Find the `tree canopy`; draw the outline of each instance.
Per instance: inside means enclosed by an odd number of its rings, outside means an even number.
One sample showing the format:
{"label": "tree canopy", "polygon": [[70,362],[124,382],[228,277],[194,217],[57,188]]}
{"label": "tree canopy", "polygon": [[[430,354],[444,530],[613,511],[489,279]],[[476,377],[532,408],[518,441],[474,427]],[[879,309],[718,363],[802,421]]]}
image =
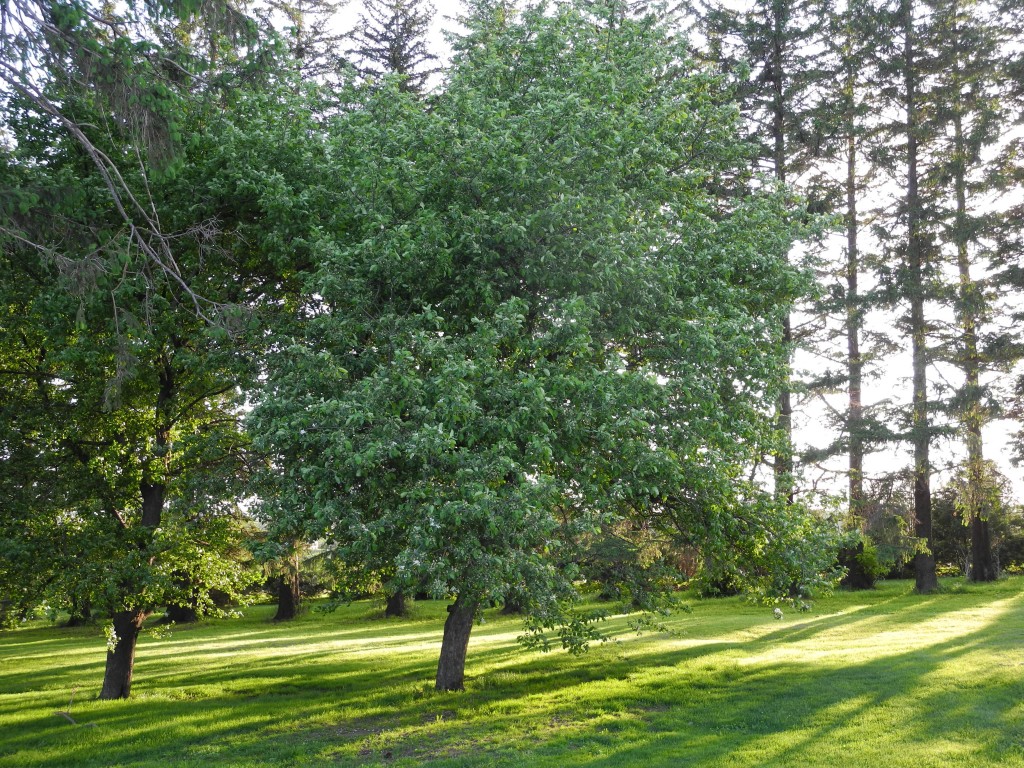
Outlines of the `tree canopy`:
{"label": "tree canopy", "polygon": [[[346,111],[331,122],[333,163],[351,194],[333,215],[299,310],[307,319],[303,335],[280,340],[250,424],[258,445],[273,456],[278,491],[264,508],[270,522],[331,540],[348,563],[394,567],[395,581],[456,599],[448,622],[463,655],[472,615],[487,601],[521,590],[535,631],[557,626],[569,648],[584,645],[593,630],[569,610],[574,592],[574,552],[603,522],[636,518],[725,562],[738,550],[757,550],[778,531],[758,511],[771,506],[742,475],[775,438],[767,413],[785,360],[775,329],[804,283],[784,259],[797,228],[786,193],[750,175],[748,146],[738,139],[737,113],[722,82],[694,65],[685,46],[652,16],[621,19],[601,8],[567,5],[498,18],[486,7],[474,19],[444,88],[427,106],[393,89],[352,87]],[[438,688],[462,687],[461,659],[446,667],[443,648]]]}

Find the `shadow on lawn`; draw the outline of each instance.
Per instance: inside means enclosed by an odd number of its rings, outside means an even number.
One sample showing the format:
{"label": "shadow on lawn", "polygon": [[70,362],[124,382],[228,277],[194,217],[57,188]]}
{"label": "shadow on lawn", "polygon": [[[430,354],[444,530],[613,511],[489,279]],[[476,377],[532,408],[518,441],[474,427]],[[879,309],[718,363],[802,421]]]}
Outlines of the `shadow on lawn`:
{"label": "shadow on lawn", "polygon": [[[682,642],[607,643],[581,658],[526,655],[511,642],[488,642],[488,637],[514,631],[515,621],[499,621],[475,631],[470,653],[468,691],[462,695],[438,694],[430,690],[437,648],[396,652],[390,646],[421,633],[421,622],[352,624],[345,617],[303,625],[242,625],[229,636],[195,629],[174,653],[139,655],[137,698],[127,702],[83,702],[77,715],[98,727],[79,730],[49,714],[21,719],[16,728],[0,728],[0,754],[12,755],[11,765],[202,764],[250,765],[316,762],[322,758],[353,765],[434,762],[438,765],[540,765],[612,767],[697,764],[778,765],[814,764],[822,741],[856,746],[860,725],[882,708],[902,714],[902,738],[926,741],[957,736],[978,762],[1009,763],[1019,756],[1022,722],[1009,711],[1019,701],[1020,669],[973,687],[961,684],[927,687],[928,695],[916,695],[921,682],[972,654],[1013,651],[1024,623],[1021,596],[1003,591],[957,595],[884,597],[833,615],[814,617],[735,640],[682,638]],[[864,661],[833,658],[822,663],[794,661],[793,645],[830,636],[838,642],[851,630],[903,628],[950,615],[968,606],[993,613],[984,627],[941,642]],[[247,659],[217,657],[185,677],[176,658],[212,643],[229,646],[242,638],[275,647],[288,643],[293,653]],[[97,686],[103,663],[100,654],[95,664],[62,665],[43,676],[49,682],[85,679]],[[339,637],[382,641],[380,653],[311,648]],[[0,696],[0,723],[18,707],[14,697]],[[4,690],[30,682],[3,674]],[[65,690],[50,692],[57,709],[67,703]],[[897,765],[899,755],[882,755],[878,764]],[[771,660],[775,648],[790,652],[784,659]],[[746,629],[763,629],[763,621],[754,618]]]}

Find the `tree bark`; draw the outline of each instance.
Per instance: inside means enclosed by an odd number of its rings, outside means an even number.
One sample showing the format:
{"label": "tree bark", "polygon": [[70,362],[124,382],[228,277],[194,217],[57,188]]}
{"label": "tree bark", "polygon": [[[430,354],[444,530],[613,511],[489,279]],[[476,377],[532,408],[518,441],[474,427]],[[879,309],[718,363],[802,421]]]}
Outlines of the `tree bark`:
{"label": "tree bark", "polygon": [[278,584],[278,609],[273,621],[293,620],[299,614],[301,598],[298,575],[293,573],[280,576]]}
{"label": "tree bark", "polygon": [[993,555],[989,525],[988,520],[976,516],[971,519],[971,562],[970,577],[972,581],[979,582],[993,581],[998,578],[998,572]]}
{"label": "tree bark", "polygon": [[408,615],[409,611],[405,593],[400,590],[387,596],[385,611],[385,617],[389,618],[396,617],[404,617]]}
{"label": "tree bark", "polygon": [[168,604],[166,608],[166,620],[175,624],[194,623],[198,621],[198,614],[193,606],[176,604]]}
{"label": "tree bark", "polygon": [[[785,184],[787,175],[785,81],[784,52],[788,22],[788,7],[785,0],[774,0],[772,7],[773,22],[771,60],[768,70],[772,91],[772,128],[774,176],[780,183]],[[774,458],[775,491],[777,496],[792,505],[794,499],[794,480],[791,375],[790,349],[793,343],[791,316],[788,311],[782,321],[781,342],[785,350],[786,357],[778,405],[778,423],[782,444]]]}
{"label": "tree bark", "polygon": [[852,33],[848,33],[846,82],[847,136],[846,141],[847,163],[846,195],[847,199],[846,223],[847,245],[846,277],[847,281],[846,318],[848,383],[849,481],[849,516],[863,530],[863,520],[860,520],[864,499],[863,474],[864,445],[863,440],[863,404],[862,395],[863,361],[860,350],[860,332],[862,321],[858,280],[860,267],[858,242],[859,228],[857,204],[857,136],[855,111],[856,103],[856,73],[854,68],[852,46]]}
{"label": "tree bark", "polygon": [[965,430],[967,455],[966,514],[971,530],[971,560],[970,577],[972,581],[993,581],[997,575],[993,560],[988,522],[986,516],[987,481],[984,462],[982,425],[985,420],[980,382],[981,358],[979,351],[978,328],[982,292],[972,277],[970,266],[967,197],[967,165],[969,161],[964,135],[962,94],[964,86],[960,63],[960,39],[954,6],[951,42],[955,47],[952,65],[954,149],[952,166],[956,201],[955,222],[953,236],[956,245],[959,282],[959,316],[962,345],[961,367],[965,376],[965,402],[962,420]]}
{"label": "tree bark", "polygon": [[503,607],[501,611],[501,615],[519,615],[525,613],[525,601],[519,596],[508,595],[505,599]]}
{"label": "tree bark", "polygon": [[913,388],[913,413],[912,438],[914,449],[914,489],[915,535],[924,542],[929,551],[918,553],[914,559],[916,588],[919,593],[933,592],[938,585],[934,558],[930,551],[932,547],[932,525],[930,475],[930,424],[928,411],[926,323],[924,313],[924,250],[921,229],[922,206],[919,189],[918,152],[918,120],[916,54],[914,43],[914,13],[913,0],[902,0],[901,7],[905,35],[903,65],[904,69],[907,148],[907,260],[909,276],[908,287],[911,321]]}
{"label": "tree bark", "polygon": [[144,621],[148,614],[144,611],[122,611],[113,617],[113,626],[118,640],[113,650],[108,650],[103,684],[99,698],[105,700],[128,698],[131,689],[136,645]]}
{"label": "tree bark", "polygon": [[67,627],[73,627],[84,626],[92,622],[92,615],[91,602],[88,596],[78,599],[73,599],[69,611],[69,617],[65,625]]}
{"label": "tree bark", "polygon": [[459,691],[464,689],[464,672],[469,640],[476,612],[477,602],[460,595],[452,605],[448,606],[448,617],[445,623],[442,644],[437,671],[435,689],[439,691]]}

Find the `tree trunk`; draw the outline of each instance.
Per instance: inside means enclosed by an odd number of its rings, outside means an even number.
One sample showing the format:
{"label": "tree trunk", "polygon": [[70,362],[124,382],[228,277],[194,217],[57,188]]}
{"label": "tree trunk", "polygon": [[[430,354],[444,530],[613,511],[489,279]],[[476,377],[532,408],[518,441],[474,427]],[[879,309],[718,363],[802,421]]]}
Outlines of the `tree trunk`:
{"label": "tree trunk", "polygon": [[[938,588],[937,574],[934,556],[929,553],[918,553],[914,559],[915,581],[915,588],[918,593],[926,594],[934,591]],[[930,489],[926,478],[923,482],[919,476],[915,481],[915,509],[922,509],[926,508],[930,511]],[[925,525],[919,517],[915,525],[915,535],[930,547],[932,542],[930,514]]]}
{"label": "tree trunk", "polygon": [[439,691],[459,691],[464,689],[464,672],[469,640],[476,612],[477,602],[469,600],[460,595],[452,605],[448,606],[448,617],[445,623],[442,644],[437,671],[435,689]]}
{"label": "tree trunk", "polygon": [[980,382],[981,358],[979,351],[978,326],[983,300],[979,287],[971,276],[969,246],[969,221],[967,205],[967,166],[969,159],[964,135],[962,94],[964,86],[959,55],[960,38],[955,16],[950,38],[955,48],[952,66],[953,96],[954,157],[952,166],[956,201],[956,212],[953,236],[956,245],[959,280],[959,316],[962,344],[961,366],[965,377],[965,402],[962,416],[967,450],[966,516],[971,526],[971,560],[970,577],[972,581],[993,581],[996,576],[986,515],[987,481],[984,462],[982,429],[985,419]]}
{"label": "tree trunk", "polygon": [[501,611],[501,615],[519,615],[525,613],[525,602],[521,597],[509,595],[505,599],[503,607]]}
{"label": "tree trunk", "polygon": [[[160,385],[154,412],[156,427],[154,432],[153,467],[146,466],[139,487],[142,505],[141,527],[147,531],[147,536],[138,545],[144,554],[154,531],[160,526],[166,497],[165,475],[173,420],[169,409],[176,392],[175,375],[168,358],[164,356],[159,376]],[[103,684],[99,699],[120,699],[129,697],[132,681],[136,644],[144,621],[150,613],[150,609],[136,609],[118,612],[112,622],[117,641],[112,651],[108,650]],[[142,593],[129,591],[130,598],[136,598]]]}
{"label": "tree trunk", "polygon": [[862,395],[863,361],[860,350],[860,331],[862,323],[858,280],[860,267],[858,242],[859,228],[857,205],[857,143],[855,110],[856,102],[856,73],[853,66],[852,41],[848,41],[848,64],[846,78],[847,140],[847,174],[846,185],[847,207],[846,215],[847,253],[846,275],[847,281],[846,318],[848,383],[849,485],[849,518],[858,522],[858,527],[863,530],[864,522],[860,520],[864,498],[863,467],[864,450],[863,437],[863,404]]}
{"label": "tree trunk", "polygon": [[279,577],[278,590],[278,609],[273,621],[293,620],[299,614],[301,598],[297,573]]}
{"label": "tree trunk", "polygon": [[998,569],[994,560],[988,520],[976,516],[971,519],[971,580],[977,582],[985,582],[997,580],[998,575]]}
{"label": "tree trunk", "polygon": [[91,601],[88,596],[78,599],[73,599],[69,611],[69,617],[65,625],[67,627],[73,627],[84,626],[91,623],[92,619]]}
{"label": "tree trunk", "polygon": [[409,612],[405,593],[400,590],[387,596],[385,612],[385,617],[389,618],[396,617],[406,617]]}
{"label": "tree trunk", "polygon": [[[903,64],[904,69],[907,146],[907,257],[912,349],[913,395],[914,496],[915,534],[930,550],[932,546],[932,526],[930,476],[930,422],[928,410],[926,322],[924,312],[924,246],[921,230],[922,205],[919,190],[918,153],[919,109],[917,101],[917,77],[914,42],[914,23],[913,0],[903,0],[901,8],[905,35]],[[922,593],[934,591],[938,585],[934,557],[930,552],[917,554],[914,559],[916,590]]]}
{"label": "tree trunk", "polygon": [[176,624],[193,623],[198,621],[198,614],[193,606],[174,604],[168,604],[166,608],[166,618],[167,622],[172,622]]}
{"label": "tree trunk", "polygon": [[120,612],[113,617],[113,626],[118,640],[113,650],[108,650],[103,683],[99,698],[105,700],[129,698],[132,681],[135,652],[138,636],[148,613],[136,610]]}
{"label": "tree trunk", "polygon": [[[772,92],[772,129],[774,177],[784,185],[787,177],[786,116],[787,105],[785,97],[786,73],[784,66],[784,46],[786,42],[788,9],[785,0],[774,0],[772,7],[773,21],[771,61],[768,70]],[[794,498],[794,481],[791,373],[790,349],[793,341],[791,316],[788,311],[782,321],[781,342],[785,350],[786,357],[778,405],[778,423],[782,444],[774,458],[775,492],[777,497],[792,505]]]}

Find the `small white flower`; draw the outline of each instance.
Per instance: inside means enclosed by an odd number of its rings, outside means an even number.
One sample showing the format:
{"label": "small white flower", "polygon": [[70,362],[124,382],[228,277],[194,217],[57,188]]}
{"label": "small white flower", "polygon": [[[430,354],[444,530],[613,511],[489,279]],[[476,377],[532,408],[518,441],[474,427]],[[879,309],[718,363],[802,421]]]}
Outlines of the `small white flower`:
{"label": "small white flower", "polygon": [[106,646],[109,653],[114,653],[120,638],[119,638],[112,623],[104,627],[104,633],[106,637]]}

